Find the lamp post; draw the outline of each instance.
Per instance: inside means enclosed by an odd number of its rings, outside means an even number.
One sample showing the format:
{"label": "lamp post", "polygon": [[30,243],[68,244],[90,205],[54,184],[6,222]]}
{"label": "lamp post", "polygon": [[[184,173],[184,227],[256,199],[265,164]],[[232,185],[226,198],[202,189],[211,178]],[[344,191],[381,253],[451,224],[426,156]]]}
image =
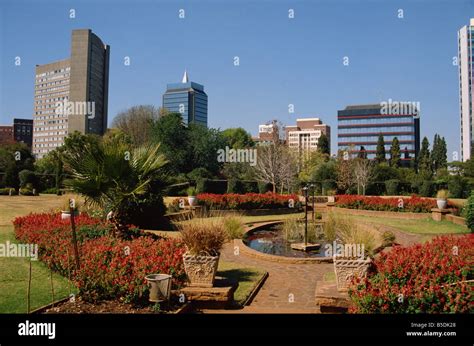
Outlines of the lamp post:
{"label": "lamp post", "polygon": [[303,187],[303,191],[305,198],[305,231],[304,236],[305,248],[307,245],[307,231],[308,225],[307,214],[308,200],[307,202],[308,194],[308,186],[304,186],[306,187]]}
{"label": "lamp post", "polygon": [[312,189],[312,219],[314,223],[315,221],[315,186],[314,184],[310,184],[310,186]]}

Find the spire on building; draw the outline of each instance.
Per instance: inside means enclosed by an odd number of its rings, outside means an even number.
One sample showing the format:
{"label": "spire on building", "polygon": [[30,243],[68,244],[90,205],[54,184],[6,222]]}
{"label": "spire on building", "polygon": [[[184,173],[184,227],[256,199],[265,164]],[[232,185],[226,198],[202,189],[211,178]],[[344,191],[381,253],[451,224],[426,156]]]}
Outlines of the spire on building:
{"label": "spire on building", "polygon": [[185,70],[182,81],[182,83],[188,83],[189,81],[188,75],[186,70]]}

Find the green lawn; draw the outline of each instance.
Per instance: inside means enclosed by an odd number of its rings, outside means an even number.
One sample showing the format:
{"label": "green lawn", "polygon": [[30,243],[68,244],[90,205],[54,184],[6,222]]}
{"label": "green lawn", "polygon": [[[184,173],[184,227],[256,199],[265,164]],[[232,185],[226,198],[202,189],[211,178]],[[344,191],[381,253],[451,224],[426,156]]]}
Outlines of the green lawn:
{"label": "green lawn", "polygon": [[251,294],[260,280],[261,280],[266,273],[265,271],[257,268],[251,267],[243,267],[237,264],[229,262],[220,261],[219,264],[217,275],[225,278],[230,281],[239,282],[238,286],[234,294],[234,299],[236,303],[240,306],[244,304]]}
{"label": "green lawn", "polygon": [[[29,271],[29,259],[25,258],[0,257],[0,313],[23,313],[27,312],[27,291]],[[12,197],[6,196],[0,196],[0,243],[5,244],[8,240],[10,243],[16,242],[11,221],[16,216],[25,215],[31,212],[38,212],[58,208],[63,203],[63,198],[59,198],[54,195],[44,195],[40,196],[16,196]],[[32,261],[32,274],[30,298],[30,308],[34,309],[52,302],[52,296],[50,280],[50,271],[44,264],[38,261]],[[68,285],[68,280],[58,274],[53,274],[53,286],[56,300],[66,297],[71,293],[75,292],[72,284]]]}
{"label": "green lawn", "polygon": [[384,217],[368,216],[359,216],[349,215],[347,216],[359,221],[390,226],[409,233],[424,235],[457,234],[471,233],[466,228],[448,221],[442,221],[438,222],[431,219],[432,218],[420,219],[400,219]]}

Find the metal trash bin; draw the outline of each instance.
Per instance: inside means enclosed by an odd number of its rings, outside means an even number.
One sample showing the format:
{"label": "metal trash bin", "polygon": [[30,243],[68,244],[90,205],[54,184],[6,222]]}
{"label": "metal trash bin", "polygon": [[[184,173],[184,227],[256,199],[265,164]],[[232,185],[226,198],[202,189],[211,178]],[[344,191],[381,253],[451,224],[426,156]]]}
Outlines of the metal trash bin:
{"label": "metal trash bin", "polygon": [[149,302],[159,302],[168,301],[170,298],[171,286],[171,282],[172,276],[167,274],[150,274],[145,277],[150,288],[149,297]]}

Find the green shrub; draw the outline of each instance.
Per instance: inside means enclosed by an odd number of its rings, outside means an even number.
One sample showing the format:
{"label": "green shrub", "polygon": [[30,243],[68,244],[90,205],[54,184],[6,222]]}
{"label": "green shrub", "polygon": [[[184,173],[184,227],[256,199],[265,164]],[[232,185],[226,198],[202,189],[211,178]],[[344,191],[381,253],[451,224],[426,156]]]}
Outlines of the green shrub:
{"label": "green shrub", "polygon": [[203,178],[196,181],[196,189],[198,194],[201,193],[225,194],[227,190],[227,181],[223,180],[212,180],[205,178]]}
{"label": "green shrub", "polygon": [[323,179],[322,186],[322,190],[323,194],[328,195],[328,192],[332,190],[335,190],[337,186],[334,180],[328,179],[324,180]]}
{"label": "green shrub", "polygon": [[396,238],[395,234],[391,231],[384,231],[382,235],[382,246],[387,247],[385,246],[390,246],[394,243]]}
{"label": "green shrub", "polygon": [[260,182],[258,182],[258,193],[262,193],[261,194],[271,191],[272,191],[272,185],[268,183]]}
{"label": "green shrub", "polygon": [[243,187],[243,193],[259,193],[259,189],[258,184],[256,181],[245,181],[242,183]]}
{"label": "green shrub", "polygon": [[54,187],[50,188],[48,188],[42,191],[43,194],[58,194],[58,189]]}
{"label": "green shrub", "polygon": [[0,195],[8,195],[10,194],[10,190],[12,190],[12,195],[15,195],[16,194],[16,190],[14,188],[8,187],[4,187],[6,188],[1,188],[0,191]]}
{"label": "green shrub", "polygon": [[241,194],[245,193],[244,188],[244,187],[241,181],[236,179],[229,179],[227,183],[227,193],[234,193]]}
{"label": "green shrub", "polygon": [[450,195],[451,198],[462,198],[466,197],[466,195],[465,191],[467,188],[467,184],[466,179],[462,177],[457,175],[454,175],[449,177],[448,182],[448,188]]}
{"label": "green shrub", "polygon": [[33,185],[30,183],[29,183],[25,185],[25,187],[20,188],[19,191],[21,195],[28,196],[33,196],[35,195]]}
{"label": "green shrub", "polygon": [[432,197],[434,192],[434,185],[432,181],[428,180],[424,180],[421,185],[419,190],[419,194],[422,196],[427,197]]}
{"label": "green shrub", "polygon": [[465,208],[466,218],[466,224],[467,226],[470,230],[472,233],[474,230],[474,193],[471,193],[470,197],[469,197]]}
{"label": "green shrub", "polygon": [[385,182],[386,192],[387,195],[391,196],[395,196],[399,195],[399,189],[400,181],[397,179],[390,179]]}
{"label": "green shrub", "polygon": [[19,172],[20,187],[24,188],[25,187],[29,184],[33,187],[37,187],[38,185],[39,180],[34,171],[28,170],[26,169]]}

